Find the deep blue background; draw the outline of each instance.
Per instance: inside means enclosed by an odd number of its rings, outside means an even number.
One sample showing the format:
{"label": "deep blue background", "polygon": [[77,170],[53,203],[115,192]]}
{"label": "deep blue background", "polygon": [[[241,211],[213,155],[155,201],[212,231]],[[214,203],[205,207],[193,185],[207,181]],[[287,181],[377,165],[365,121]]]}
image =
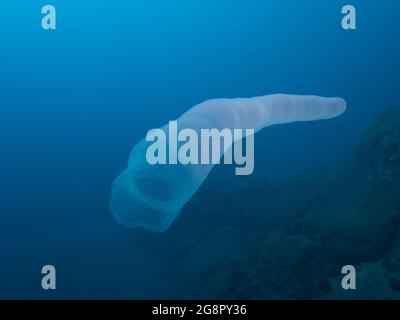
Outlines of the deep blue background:
{"label": "deep blue background", "polygon": [[[111,181],[125,166],[130,149],[150,128],[159,127],[202,100],[219,97],[243,97],[277,93],[311,94],[344,97],[348,102],[348,113],[336,120],[269,128],[257,135],[255,174],[274,179],[307,169],[332,165],[344,160],[358,144],[370,120],[382,109],[399,104],[400,63],[399,22],[400,2],[396,0],[349,1],[357,7],[357,31],[344,31],[341,27],[341,9],[348,1],[324,0],[194,0],[190,1],[118,0],[111,1],[55,0],[50,2],[57,7],[57,31],[41,30],[41,7],[49,2],[34,0],[2,0],[0,6],[0,298],[157,297],[153,288],[164,284],[154,285],[151,261],[140,258],[140,246],[135,246],[133,232],[117,226],[107,208]],[[44,292],[40,287],[40,269],[43,264],[55,264],[59,275],[57,292]]]}

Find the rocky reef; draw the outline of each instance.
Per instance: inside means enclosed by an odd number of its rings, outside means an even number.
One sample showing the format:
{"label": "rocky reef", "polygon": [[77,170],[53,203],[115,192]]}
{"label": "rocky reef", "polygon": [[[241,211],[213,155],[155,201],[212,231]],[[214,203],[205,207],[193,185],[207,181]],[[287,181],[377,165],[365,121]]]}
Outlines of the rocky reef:
{"label": "rocky reef", "polygon": [[[263,181],[250,177],[224,185],[211,177],[192,201],[185,207],[181,218],[164,236],[163,245],[156,238],[152,249],[163,255],[165,260],[164,276],[174,283],[174,298],[222,298],[261,299],[400,298],[400,108],[386,110],[370,126],[361,145],[355,153],[341,168],[278,183]],[[348,264],[356,265],[358,273],[357,281],[360,289],[346,292],[340,289],[341,267]],[[167,244],[176,250],[166,250]]]}

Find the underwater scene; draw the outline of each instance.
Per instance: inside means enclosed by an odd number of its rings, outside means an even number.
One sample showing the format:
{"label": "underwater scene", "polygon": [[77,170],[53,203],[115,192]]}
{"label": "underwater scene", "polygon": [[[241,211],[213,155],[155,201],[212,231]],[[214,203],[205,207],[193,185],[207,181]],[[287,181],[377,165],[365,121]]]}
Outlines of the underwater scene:
{"label": "underwater scene", "polygon": [[400,299],[400,2],[396,0],[183,0],[1,0],[0,11],[0,299],[148,299],[319,300]]}

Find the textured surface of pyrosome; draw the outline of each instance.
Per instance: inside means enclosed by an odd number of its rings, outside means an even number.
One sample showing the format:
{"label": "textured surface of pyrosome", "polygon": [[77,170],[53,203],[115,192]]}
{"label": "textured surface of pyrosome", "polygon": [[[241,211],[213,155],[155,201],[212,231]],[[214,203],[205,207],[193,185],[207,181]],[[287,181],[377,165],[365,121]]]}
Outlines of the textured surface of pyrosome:
{"label": "textured surface of pyrosome", "polygon": [[[149,144],[144,138],[133,149],[130,155],[127,168],[117,177],[112,186],[110,206],[112,214],[121,225],[130,228],[142,227],[152,232],[164,232],[177,217],[185,203],[190,200],[205,180],[214,165],[210,164],[191,164],[183,165],[179,163],[175,164],[153,165],[149,164],[146,158],[146,151]],[[190,128],[198,132],[202,129],[252,129],[256,132],[268,126],[293,122],[321,120],[334,118],[342,114],[346,109],[346,102],[341,98],[329,98],[314,96],[304,96],[278,94],[251,98],[219,99],[208,100],[191,108],[177,120],[179,129]],[[166,126],[162,130],[168,130]]]}

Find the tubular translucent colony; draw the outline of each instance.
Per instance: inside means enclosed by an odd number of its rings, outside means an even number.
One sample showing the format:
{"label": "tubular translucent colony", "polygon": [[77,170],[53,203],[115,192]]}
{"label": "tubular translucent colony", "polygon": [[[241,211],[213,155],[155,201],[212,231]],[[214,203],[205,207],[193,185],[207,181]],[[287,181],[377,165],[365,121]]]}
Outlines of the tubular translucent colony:
{"label": "tubular translucent colony", "polygon": [[[150,165],[146,160],[146,151],[148,144],[144,138],[133,149],[130,155],[127,168],[117,177],[112,186],[110,206],[112,214],[121,225],[131,228],[141,227],[154,232],[164,232],[177,217],[185,203],[189,201],[207,177],[214,165],[210,164],[190,164]],[[204,129],[252,129],[256,132],[271,125],[303,121],[310,121],[335,118],[343,113],[346,109],[346,102],[341,98],[332,98],[276,94],[251,98],[223,99],[214,99],[203,102],[191,108],[177,120],[179,128],[191,128],[197,131]],[[168,130],[165,126],[162,130]]]}

